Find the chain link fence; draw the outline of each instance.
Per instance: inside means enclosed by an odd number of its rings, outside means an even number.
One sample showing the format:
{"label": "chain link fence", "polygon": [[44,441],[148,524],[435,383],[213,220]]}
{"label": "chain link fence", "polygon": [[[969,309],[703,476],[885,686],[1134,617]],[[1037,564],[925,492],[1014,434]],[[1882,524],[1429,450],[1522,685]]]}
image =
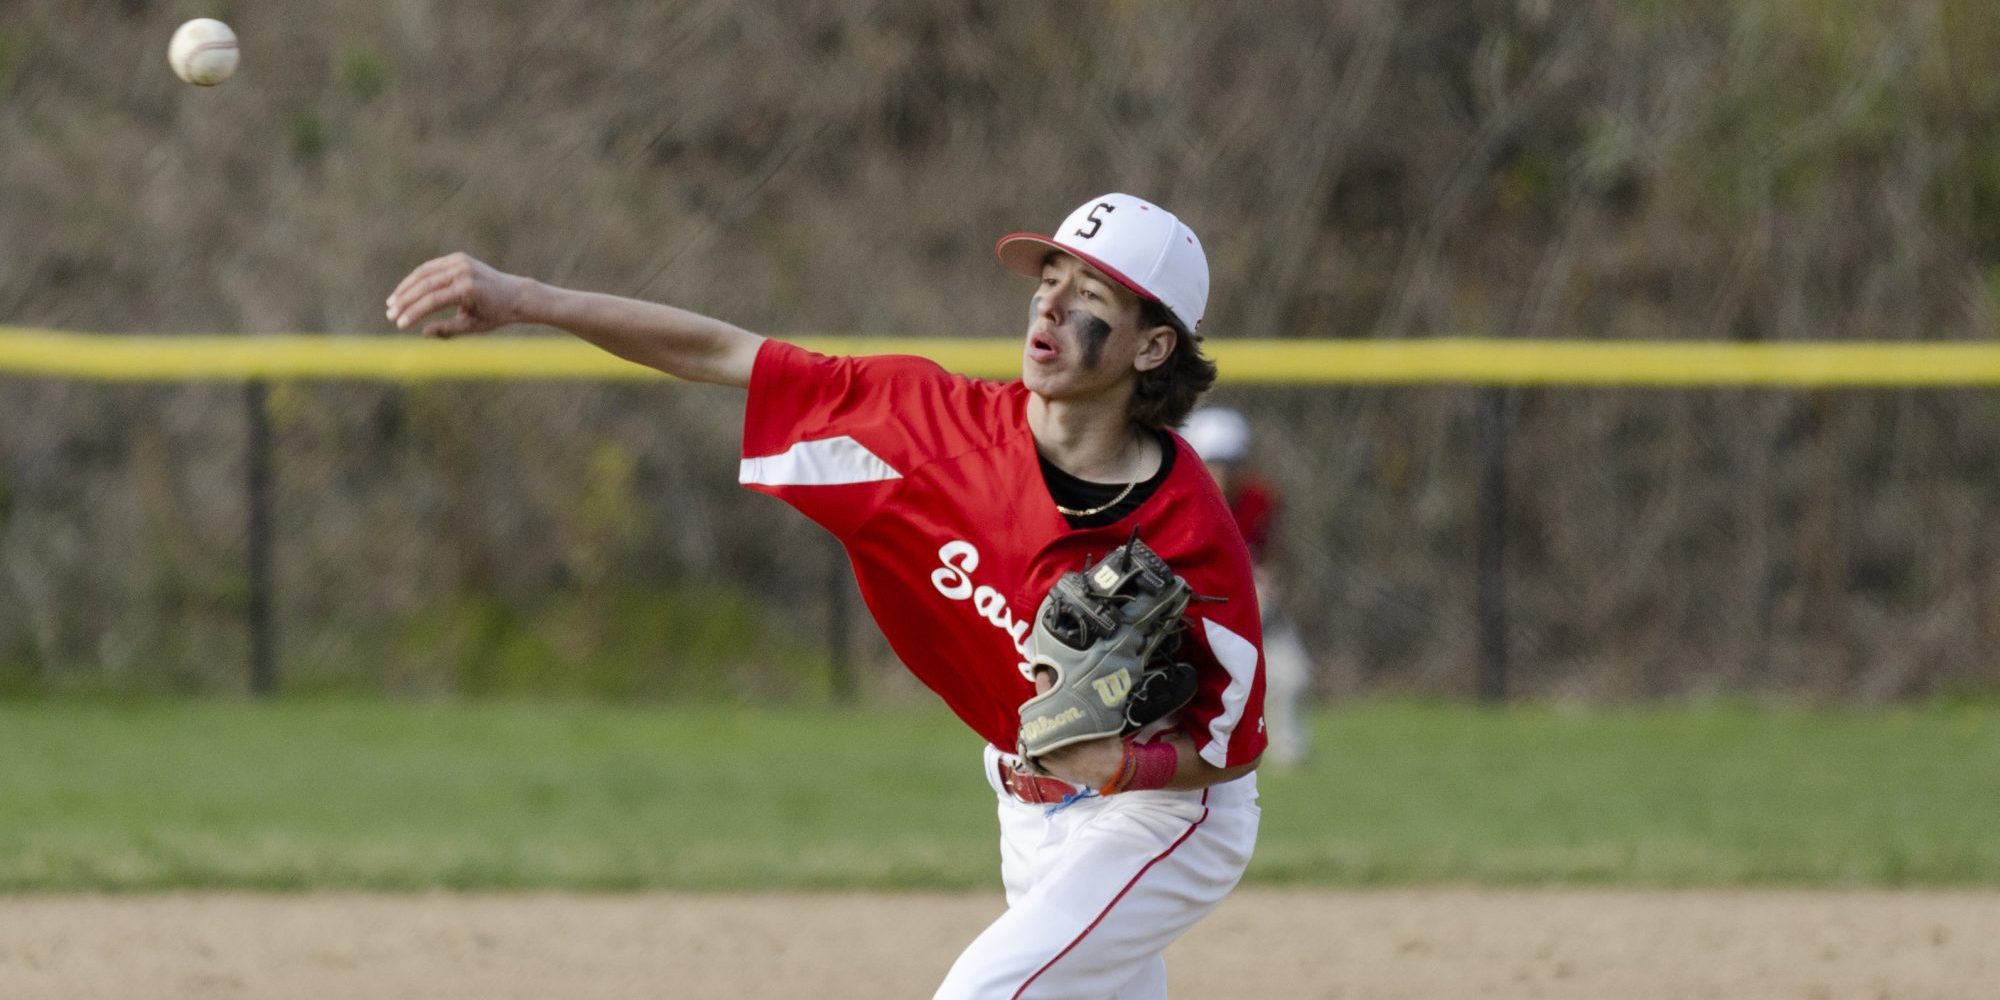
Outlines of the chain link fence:
{"label": "chain link fence", "polygon": [[[0,392],[0,683],[15,691],[243,692],[257,687],[261,661],[275,690],[432,696],[548,692],[614,697],[894,697],[911,689],[857,602],[837,545],[783,505],[735,485],[740,394],[687,384],[299,382],[133,386],[10,377]],[[1598,701],[1738,695],[1866,704],[2000,690],[2000,540],[1984,521],[2000,503],[2000,397],[1985,390],[1800,391],[1310,387],[1224,387],[1214,398],[1243,411],[1258,431],[1252,457],[1280,491],[1278,602],[1303,628],[1319,696],[1498,694]]]}

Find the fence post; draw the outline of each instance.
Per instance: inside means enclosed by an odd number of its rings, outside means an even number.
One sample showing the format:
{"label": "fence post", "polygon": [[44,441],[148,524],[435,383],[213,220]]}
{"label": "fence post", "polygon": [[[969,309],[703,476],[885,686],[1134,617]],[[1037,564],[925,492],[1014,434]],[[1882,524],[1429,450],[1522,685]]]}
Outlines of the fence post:
{"label": "fence post", "polygon": [[1505,562],[1507,511],[1506,457],[1508,430],[1508,389],[1493,386],[1482,391],[1479,403],[1478,440],[1480,451],[1480,492],[1477,547],[1479,653],[1477,696],[1481,702],[1498,703],[1507,699],[1509,686],[1507,648],[1508,619],[1505,584]]}
{"label": "fence post", "polygon": [[245,459],[248,524],[246,534],[248,592],[246,609],[251,693],[266,698],[276,695],[278,685],[271,597],[272,584],[271,449],[267,382],[255,378],[247,383],[244,399],[248,432]]}

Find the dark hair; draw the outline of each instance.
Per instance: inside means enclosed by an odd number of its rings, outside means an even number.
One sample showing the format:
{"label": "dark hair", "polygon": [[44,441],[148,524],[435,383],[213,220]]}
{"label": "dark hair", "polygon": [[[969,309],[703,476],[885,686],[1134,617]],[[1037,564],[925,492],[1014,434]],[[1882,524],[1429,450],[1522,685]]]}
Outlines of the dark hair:
{"label": "dark hair", "polygon": [[1202,354],[1199,342],[1161,302],[1141,299],[1139,325],[1143,331],[1164,325],[1175,330],[1175,346],[1167,361],[1155,368],[1139,373],[1128,408],[1128,416],[1132,422],[1148,428],[1173,428],[1183,422],[1198,400],[1216,381],[1217,369],[1213,361]]}

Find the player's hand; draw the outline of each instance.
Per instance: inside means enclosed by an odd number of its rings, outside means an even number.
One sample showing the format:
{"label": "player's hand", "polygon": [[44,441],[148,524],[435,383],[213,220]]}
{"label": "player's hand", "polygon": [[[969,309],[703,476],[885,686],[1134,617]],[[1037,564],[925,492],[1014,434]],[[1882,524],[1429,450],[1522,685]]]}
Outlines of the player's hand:
{"label": "player's hand", "polygon": [[1050,752],[1038,758],[1039,765],[1053,775],[1066,781],[1091,788],[1101,788],[1116,778],[1124,759],[1124,738],[1117,736],[1109,736],[1073,744]]}
{"label": "player's hand", "polygon": [[455,253],[425,262],[404,277],[387,299],[387,316],[400,329],[407,329],[430,314],[452,309],[452,314],[423,325],[422,332],[426,337],[447,338],[462,334],[483,333],[521,320],[521,298],[531,282],[526,278],[505,274],[463,253]]}

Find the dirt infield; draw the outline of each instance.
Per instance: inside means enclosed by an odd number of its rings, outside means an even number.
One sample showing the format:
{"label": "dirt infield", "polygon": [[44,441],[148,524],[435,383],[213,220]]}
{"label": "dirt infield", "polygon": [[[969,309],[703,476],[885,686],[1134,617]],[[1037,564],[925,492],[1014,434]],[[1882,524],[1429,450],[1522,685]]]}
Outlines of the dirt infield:
{"label": "dirt infield", "polygon": [[[133,897],[0,897],[0,998],[439,998],[867,998],[928,996],[954,954],[1001,906],[997,896],[931,894],[274,896],[195,894]],[[2000,893],[1516,891],[1454,890],[1339,892],[1258,889],[1239,892],[1168,954],[1175,993],[1183,997],[1416,998],[1734,998],[1991,1000],[2000,988]]]}

